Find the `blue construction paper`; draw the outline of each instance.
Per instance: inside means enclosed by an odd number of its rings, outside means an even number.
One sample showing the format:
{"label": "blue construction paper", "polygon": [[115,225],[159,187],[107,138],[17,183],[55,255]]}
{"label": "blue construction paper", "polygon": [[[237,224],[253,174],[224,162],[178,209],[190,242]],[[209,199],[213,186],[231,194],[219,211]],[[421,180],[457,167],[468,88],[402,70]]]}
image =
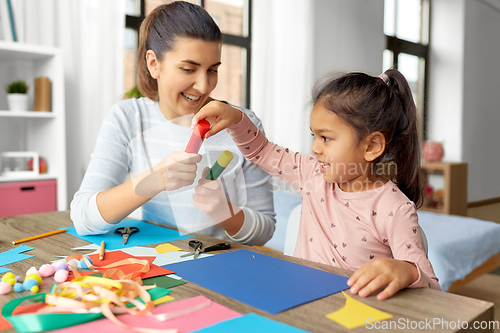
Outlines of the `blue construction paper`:
{"label": "blue construction paper", "polygon": [[[177,240],[179,239],[192,238],[193,236],[181,233],[177,231],[138,220],[123,220],[109,231],[104,234],[98,235],[82,236],[78,235],[74,227],[66,227],[68,233],[74,236],[95,244],[100,246],[101,241],[105,241],[105,247],[107,251],[117,250],[130,247],[148,245],[167,242]],[[139,232],[132,234],[125,245],[122,244],[122,238],[121,234],[115,233],[115,229],[119,227],[133,227],[131,226],[139,227]]]}
{"label": "blue construction paper", "polygon": [[209,257],[161,266],[173,271],[184,279],[272,314],[276,314],[299,305],[348,289],[347,282],[348,278],[331,273],[245,250],[236,251],[219,254]]}
{"label": "blue construction paper", "polygon": [[289,332],[294,333],[309,332],[304,330],[264,317],[254,313],[250,313],[236,318],[230,319],[195,331],[192,333],[215,333],[228,332],[249,333],[253,333],[257,332],[262,333],[272,333]]}
{"label": "blue construction paper", "polygon": [[[21,252],[30,251],[28,250],[33,250],[34,248],[27,246],[23,244],[24,245],[21,245],[16,248],[3,252],[0,253],[0,266],[8,265],[9,264],[23,260],[33,257],[35,257],[33,255],[29,255],[21,254]],[[11,270],[12,269],[1,267],[0,268],[0,273],[3,273]]]}

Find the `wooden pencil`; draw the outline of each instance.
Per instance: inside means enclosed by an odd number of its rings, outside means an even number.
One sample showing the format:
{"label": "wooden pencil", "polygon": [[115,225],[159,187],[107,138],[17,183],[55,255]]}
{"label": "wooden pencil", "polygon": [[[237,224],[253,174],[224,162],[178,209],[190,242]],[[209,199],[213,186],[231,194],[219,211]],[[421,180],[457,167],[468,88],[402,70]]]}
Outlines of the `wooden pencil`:
{"label": "wooden pencil", "polygon": [[67,231],[67,229],[59,229],[57,230],[45,233],[39,235],[33,236],[18,240],[13,241],[12,244],[16,245],[17,244],[29,241],[34,240],[45,237],[57,234],[62,233]]}

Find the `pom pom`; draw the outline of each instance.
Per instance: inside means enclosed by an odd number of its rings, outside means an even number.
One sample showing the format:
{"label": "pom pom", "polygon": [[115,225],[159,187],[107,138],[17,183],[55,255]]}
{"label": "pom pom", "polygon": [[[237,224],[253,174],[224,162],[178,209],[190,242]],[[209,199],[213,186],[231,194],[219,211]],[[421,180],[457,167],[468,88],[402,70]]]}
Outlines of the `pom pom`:
{"label": "pom pom", "polygon": [[16,282],[15,278],[9,278],[11,279],[6,279],[1,282],[5,282],[11,285],[12,287]]}
{"label": "pom pom", "polygon": [[39,287],[38,285],[35,285],[29,290],[33,293],[37,293],[39,291]]}
{"label": "pom pom", "polygon": [[10,292],[12,288],[12,286],[8,283],[4,281],[1,281],[0,284],[0,295],[4,295]]}
{"label": "pom pom", "polygon": [[57,266],[57,271],[61,270],[62,269],[68,271],[69,271],[69,268],[66,262],[63,262]]}
{"label": "pom pom", "polygon": [[15,275],[11,272],[9,272],[5,274],[1,279],[1,281],[6,282],[6,280],[15,279]]}
{"label": "pom pom", "polygon": [[41,277],[49,277],[55,274],[56,270],[56,269],[53,265],[47,264],[45,264],[40,267],[39,273]]}
{"label": "pom pom", "polygon": [[32,273],[32,274],[27,275],[25,279],[25,280],[32,279],[33,279],[37,281],[39,285],[42,283],[42,280],[39,274],[36,273]]}
{"label": "pom pom", "polygon": [[53,266],[57,269],[59,265],[62,265],[60,264],[65,263],[65,260],[60,260],[53,262],[51,265]]}
{"label": "pom pom", "polygon": [[68,277],[69,273],[67,270],[61,269],[59,270],[57,270],[54,276],[54,280],[59,283],[65,282]]}
{"label": "pom pom", "polygon": [[15,279],[17,282],[22,282],[22,280],[21,276],[16,276]]}
{"label": "pom pom", "polygon": [[25,290],[32,290],[30,289],[34,286],[38,286],[38,282],[34,279],[28,279],[24,281],[23,286]]}
{"label": "pom pom", "polygon": [[[83,258],[82,259],[81,261],[80,259],[80,267],[83,269],[87,269],[89,268],[87,264]],[[93,261],[87,256],[83,257],[88,260],[91,266],[92,264],[93,266]]]}
{"label": "pom pom", "polygon": [[39,274],[39,273],[35,266],[32,266],[26,273],[26,275],[29,275],[34,273],[35,274]]}
{"label": "pom pom", "polygon": [[24,291],[24,288],[22,283],[17,282],[17,284],[16,282],[13,288],[15,292],[20,292]]}

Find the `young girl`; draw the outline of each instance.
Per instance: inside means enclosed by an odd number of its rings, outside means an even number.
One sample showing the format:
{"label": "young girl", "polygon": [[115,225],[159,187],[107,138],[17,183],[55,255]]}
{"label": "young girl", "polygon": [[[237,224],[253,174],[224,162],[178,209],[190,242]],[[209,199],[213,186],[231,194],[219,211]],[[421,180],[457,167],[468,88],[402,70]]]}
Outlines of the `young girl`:
{"label": "young girl", "polygon": [[408,84],[402,74],[396,70],[388,70],[379,77],[374,77],[361,73],[350,73],[318,85],[313,92],[313,107],[310,118],[310,128],[315,141],[311,147],[314,156],[295,153],[269,142],[266,138],[240,110],[213,101],[199,111],[193,119],[192,125],[207,117],[216,117],[217,122],[205,136],[209,137],[226,128],[246,158],[270,174],[290,183],[302,195],[302,215],[294,256],[356,271],[348,281],[352,293],[365,297],[380,288],[386,286],[376,297],[380,300],[388,298],[404,287],[427,287],[440,290],[440,286],[423,248],[423,242],[418,223],[416,207],[421,201],[421,192],[419,186],[419,151],[416,109]]}
{"label": "young girl", "polygon": [[[198,154],[190,154],[183,151],[190,138],[192,131],[189,127],[193,116],[210,98],[210,94],[216,86],[218,78],[218,68],[221,63],[222,34],[210,15],[202,8],[187,2],[180,1],[159,6],[146,17],[140,28],[137,64],[137,84],[145,98],[124,100],[115,104],[108,114],[102,126],[94,152],[82,183],[71,204],[71,217],[79,235],[104,233],[115,227],[117,223],[137,208],[142,206],[142,219],[202,233],[218,238],[254,245],[262,245],[271,238],[275,227],[272,193],[268,175],[253,164],[245,160],[227,133],[222,133],[204,142]],[[206,198],[200,194],[193,203],[194,180],[201,175],[197,165],[211,153],[212,161],[206,161],[206,165],[211,165],[223,150],[231,150],[235,156],[224,174],[227,191],[237,198],[233,203],[232,215],[223,219],[213,212],[213,207],[229,206],[224,197],[210,198],[210,205],[205,204]],[[250,110],[244,111],[261,130],[260,120]],[[133,179],[123,182],[130,171]],[[139,181],[147,178],[148,182]]]}

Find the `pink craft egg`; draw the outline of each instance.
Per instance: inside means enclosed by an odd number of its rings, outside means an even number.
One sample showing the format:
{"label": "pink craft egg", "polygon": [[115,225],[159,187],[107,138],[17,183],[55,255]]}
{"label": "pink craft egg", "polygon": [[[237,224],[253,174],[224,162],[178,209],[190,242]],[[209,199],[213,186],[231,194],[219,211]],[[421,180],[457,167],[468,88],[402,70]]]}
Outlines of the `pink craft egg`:
{"label": "pink craft egg", "polygon": [[39,274],[39,273],[35,266],[31,266],[33,267],[29,268],[27,272],[26,271],[26,275],[29,275],[35,273],[35,274]]}
{"label": "pink craft egg", "polygon": [[0,283],[0,295],[4,295],[10,292],[12,288],[12,287],[9,283],[2,281]]}
{"label": "pink craft egg", "polygon": [[41,266],[39,270],[39,275],[42,277],[48,277],[54,275],[56,271],[56,269],[53,265],[47,264],[45,264]]}
{"label": "pink craft egg", "polygon": [[54,280],[59,283],[65,282],[68,277],[69,273],[70,272],[64,269],[60,269],[58,270],[57,270],[54,276]]}

